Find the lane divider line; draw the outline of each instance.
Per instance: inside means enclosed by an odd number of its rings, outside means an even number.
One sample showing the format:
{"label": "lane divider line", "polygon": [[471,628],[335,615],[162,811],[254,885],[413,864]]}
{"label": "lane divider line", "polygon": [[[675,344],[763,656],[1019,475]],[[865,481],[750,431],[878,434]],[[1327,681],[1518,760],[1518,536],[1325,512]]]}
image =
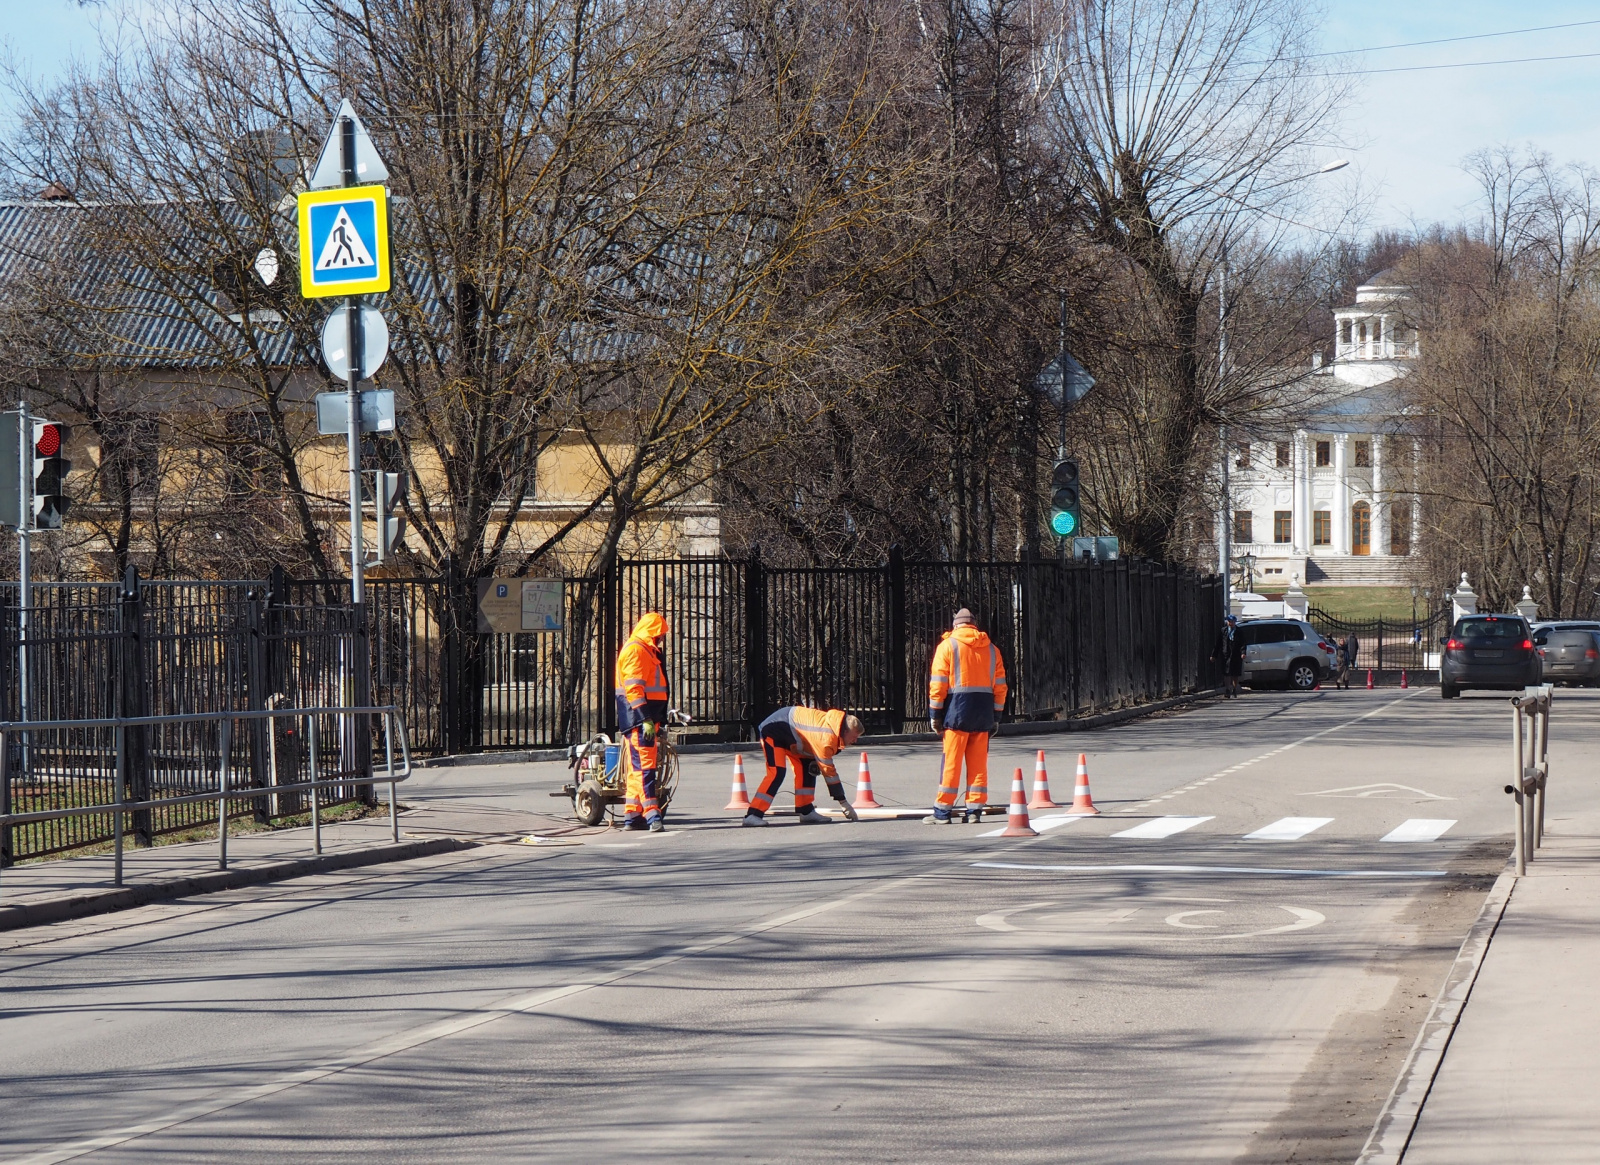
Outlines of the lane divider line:
{"label": "lane divider line", "polygon": [[978,861],[971,863],[974,867],[1011,870],[1080,873],[1109,873],[1252,874],[1274,876],[1296,876],[1342,878],[1435,878],[1451,876],[1448,870],[1341,870],[1152,864],[1039,864]]}

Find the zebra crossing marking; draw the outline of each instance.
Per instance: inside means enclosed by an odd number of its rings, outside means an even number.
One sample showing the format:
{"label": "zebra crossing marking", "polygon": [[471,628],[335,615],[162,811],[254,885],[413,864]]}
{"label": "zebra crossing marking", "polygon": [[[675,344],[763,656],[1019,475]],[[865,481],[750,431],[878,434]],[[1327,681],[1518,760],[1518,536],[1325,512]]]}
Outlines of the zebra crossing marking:
{"label": "zebra crossing marking", "polygon": [[1431,842],[1436,840],[1456,823],[1456,819],[1408,819],[1382,838],[1381,842]]}
{"label": "zebra crossing marking", "polygon": [[1170,815],[1154,819],[1111,835],[1120,838],[1149,839],[1166,838],[1189,829],[1207,821],[1213,820],[1214,816],[1180,816]]}
{"label": "zebra crossing marking", "polygon": [[1297,840],[1332,822],[1334,818],[1316,817],[1285,817],[1245,835],[1243,840],[1262,841],[1290,841]]}

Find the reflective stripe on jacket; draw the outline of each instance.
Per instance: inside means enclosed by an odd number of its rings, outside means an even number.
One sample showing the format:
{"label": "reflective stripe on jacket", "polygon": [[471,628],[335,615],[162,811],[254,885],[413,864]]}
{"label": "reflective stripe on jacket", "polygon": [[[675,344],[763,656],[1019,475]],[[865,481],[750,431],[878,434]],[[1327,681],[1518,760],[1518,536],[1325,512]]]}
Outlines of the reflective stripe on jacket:
{"label": "reflective stripe on jacket", "polygon": [[649,611],[639,619],[617,658],[615,673],[615,697],[619,731],[625,732],[646,721],[660,723],[666,720],[670,690],[655,640],[668,634],[668,625],[663,615]]}
{"label": "reflective stripe on jacket", "polygon": [[841,710],[822,710],[797,706],[780,708],[761,723],[758,733],[763,737],[788,735],[790,740],[779,739],[778,743],[805,758],[817,761],[822,772],[829,777],[836,777],[836,770],[831,760],[843,747],[840,737],[846,713]]}
{"label": "reflective stripe on jacket", "polygon": [[970,625],[964,625],[944,635],[934,655],[929,686],[929,708],[936,716],[942,709],[945,729],[973,732],[993,731],[1004,706],[1008,691],[1003,661],[998,649],[985,633]]}

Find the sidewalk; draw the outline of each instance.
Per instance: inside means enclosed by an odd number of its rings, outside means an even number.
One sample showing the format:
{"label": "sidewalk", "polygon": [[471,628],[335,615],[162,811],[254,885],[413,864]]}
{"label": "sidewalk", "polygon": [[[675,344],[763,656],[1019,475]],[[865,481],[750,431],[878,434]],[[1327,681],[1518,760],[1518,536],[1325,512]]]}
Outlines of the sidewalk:
{"label": "sidewalk", "polygon": [[311,827],[228,836],[228,869],[219,869],[217,840],[125,849],[123,886],[114,886],[114,858],[109,854],[31,862],[0,870],[0,932],[123,909],[192,895],[332,871],[427,856],[514,838],[550,822],[549,816],[469,805],[421,805],[400,814],[400,841],[393,842],[387,815],[322,827],[322,855],[315,854]]}
{"label": "sidewalk", "polygon": [[1371,1160],[1397,1160],[1409,1165],[1554,1165],[1590,1163],[1600,1159],[1600,901],[1600,812],[1591,811],[1565,818],[1546,837],[1526,877],[1514,881],[1411,1134],[1397,1158],[1390,1152]]}

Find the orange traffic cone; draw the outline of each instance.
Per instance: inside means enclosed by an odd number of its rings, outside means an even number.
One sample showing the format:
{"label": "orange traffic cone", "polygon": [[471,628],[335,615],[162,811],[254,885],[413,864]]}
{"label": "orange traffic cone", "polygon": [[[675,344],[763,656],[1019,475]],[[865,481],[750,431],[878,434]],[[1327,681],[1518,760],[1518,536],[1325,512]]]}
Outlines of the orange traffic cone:
{"label": "orange traffic cone", "polygon": [[1403,669],[1400,684],[1400,689],[1406,689],[1409,687],[1407,671]]}
{"label": "orange traffic cone", "polygon": [[1367,675],[1366,688],[1371,691],[1374,687],[1373,673],[1371,669],[1367,669]]}
{"label": "orange traffic cone", "polygon": [[863,751],[860,756],[856,796],[852,806],[857,809],[874,809],[882,807],[874,798],[867,752]]}
{"label": "orange traffic cone", "polygon": [[746,784],[742,754],[735,754],[731,796],[730,802],[724,807],[725,811],[748,811],[750,804]]}
{"label": "orange traffic cone", "polygon": [[1037,831],[1031,827],[1021,767],[1014,770],[1014,777],[1006,827],[999,836],[1011,837],[1037,836]]}
{"label": "orange traffic cone", "polygon": [[1069,815],[1099,815],[1100,812],[1093,802],[1090,790],[1086,754],[1080,754],[1075,785],[1073,806],[1068,810]]}
{"label": "orange traffic cone", "polygon": [[1052,799],[1049,789],[1044,750],[1038,750],[1036,760],[1032,796],[1028,808],[1033,810],[1061,808]]}

